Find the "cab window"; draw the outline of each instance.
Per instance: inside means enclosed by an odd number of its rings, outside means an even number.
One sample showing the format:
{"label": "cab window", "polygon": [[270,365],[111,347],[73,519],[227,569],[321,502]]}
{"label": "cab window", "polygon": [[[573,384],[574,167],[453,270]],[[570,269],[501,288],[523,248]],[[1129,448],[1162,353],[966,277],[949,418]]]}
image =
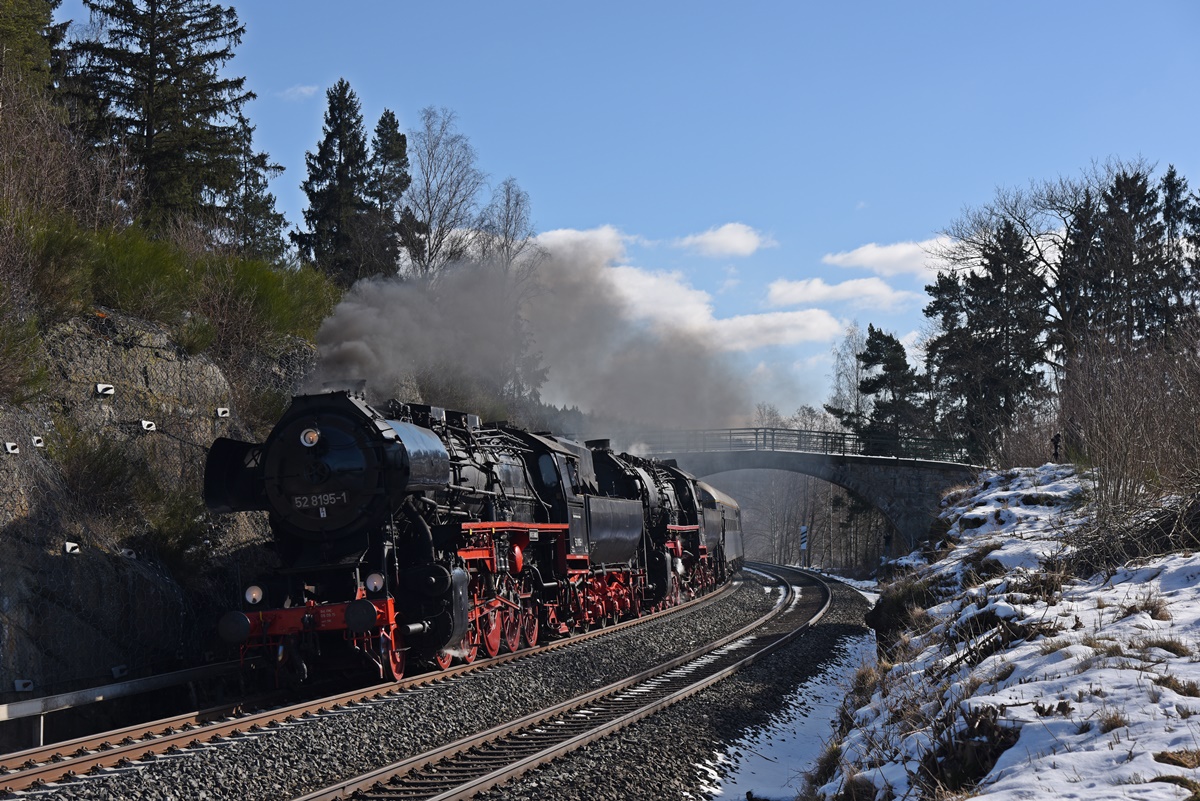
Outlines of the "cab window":
{"label": "cab window", "polygon": [[555,490],[558,488],[558,475],[552,454],[544,453],[538,458],[538,464],[541,482],[546,489]]}

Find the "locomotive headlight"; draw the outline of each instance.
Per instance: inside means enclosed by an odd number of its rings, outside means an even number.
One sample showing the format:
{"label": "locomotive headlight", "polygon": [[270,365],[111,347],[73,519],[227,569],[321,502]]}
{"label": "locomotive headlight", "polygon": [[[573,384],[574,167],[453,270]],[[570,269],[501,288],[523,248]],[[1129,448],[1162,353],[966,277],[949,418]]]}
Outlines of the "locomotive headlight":
{"label": "locomotive headlight", "polygon": [[245,591],[244,596],[247,602],[252,605],[255,605],[261,602],[264,596],[264,591],[259,585],[251,585]]}
{"label": "locomotive headlight", "polygon": [[306,447],[312,447],[316,445],[320,438],[320,432],[315,428],[308,428],[301,432],[300,438],[301,444]]}
{"label": "locomotive headlight", "polygon": [[376,571],[367,576],[365,583],[367,589],[372,592],[378,592],[383,589],[385,582],[384,576]]}

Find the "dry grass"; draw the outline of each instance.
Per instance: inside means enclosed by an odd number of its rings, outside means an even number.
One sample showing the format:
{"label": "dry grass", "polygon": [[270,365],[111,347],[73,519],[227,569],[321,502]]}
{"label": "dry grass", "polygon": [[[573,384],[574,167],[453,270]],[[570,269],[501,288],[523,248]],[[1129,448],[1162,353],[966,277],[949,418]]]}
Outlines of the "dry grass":
{"label": "dry grass", "polygon": [[1080,640],[1080,644],[1088,647],[1094,650],[1098,656],[1109,657],[1113,658],[1125,656],[1125,652],[1121,644],[1116,640],[1109,638],[1103,638],[1092,635],[1087,635]]}
{"label": "dry grass", "polygon": [[1193,779],[1182,776],[1165,775],[1151,778],[1150,781],[1173,784],[1191,792],[1184,801],[1200,801],[1200,783]]}
{"label": "dry grass", "polygon": [[1055,639],[1047,640],[1039,645],[1039,653],[1045,656],[1053,654],[1070,645],[1071,641],[1065,638],[1059,639]]}
{"label": "dry grass", "polygon": [[1179,639],[1171,637],[1149,637],[1133,641],[1133,646],[1140,650],[1148,650],[1152,648],[1158,648],[1179,657],[1189,657],[1193,654],[1191,648]]}
{"label": "dry grass", "polygon": [[964,567],[963,582],[964,587],[971,587],[980,585],[989,579],[1003,574],[1006,570],[999,562],[994,559],[989,558],[989,555],[1000,547],[1000,543],[990,543],[975,550],[964,559],[963,563]]}
{"label": "dry grass", "polygon": [[1141,596],[1133,602],[1122,607],[1121,618],[1144,612],[1148,614],[1153,620],[1162,621],[1170,621],[1172,618],[1167,600],[1163,596],[1148,590],[1145,595]]}
{"label": "dry grass", "polygon": [[1190,697],[1196,697],[1200,698],[1200,684],[1193,680],[1182,681],[1175,676],[1170,674],[1153,679],[1154,683],[1171,690],[1179,695]]}
{"label": "dry grass", "polygon": [[1120,728],[1125,727],[1129,725],[1129,719],[1122,711],[1114,708],[1106,708],[1101,711],[1098,721],[1101,733],[1108,733]]}

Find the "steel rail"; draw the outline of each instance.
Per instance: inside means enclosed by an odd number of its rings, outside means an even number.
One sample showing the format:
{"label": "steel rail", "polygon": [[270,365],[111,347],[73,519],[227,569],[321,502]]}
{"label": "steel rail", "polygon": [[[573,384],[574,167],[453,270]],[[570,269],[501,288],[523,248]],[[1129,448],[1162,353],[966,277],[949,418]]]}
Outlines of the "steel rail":
{"label": "steel rail", "polygon": [[[750,633],[791,612],[795,605],[794,586],[775,572],[785,587],[785,594],[770,612],[732,634],[641,673],[484,732],[305,795],[295,801],[336,801],[347,797],[439,801],[466,798],[506,782],[556,758],[599,739],[678,702],[735,673],[793,639],[819,620],[828,611],[832,597],[827,585],[815,575],[796,570],[813,581],[825,597],[819,609],[800,624],[746,639]],[[738,655],[749,648],[753,652],[742,657]]]}
{"label": "steel rail", "polygon": [[181,715],[0,756],[0,791],[11,793],[100,772],[107,768],[120,767],[176,749],[202,747],[201,737],[210,743],[295,722],[301,719],[341,712],[344,708],[380,702],[403,691],[467,673],[496,667],[511,661],[539,655],[638,625],[703,608],[716,601],[733,588],[733,582],[728,582],[714,591],[682,604],[616,624],[552,641],[546,644],[421,674],[395,682],[382,683],[280,708],[245,714],[235,718],[221,717],[222,707]]}

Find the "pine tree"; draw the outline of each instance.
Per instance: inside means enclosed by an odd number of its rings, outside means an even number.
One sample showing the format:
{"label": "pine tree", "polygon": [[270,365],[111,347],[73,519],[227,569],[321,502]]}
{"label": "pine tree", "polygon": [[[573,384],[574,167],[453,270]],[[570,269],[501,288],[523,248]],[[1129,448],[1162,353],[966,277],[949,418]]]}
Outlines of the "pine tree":
{"label": "pine tree", "polygon": [[177,219],[213,212],[215,198],[229,191],[237,176],[242,106],[255,95],[244,88],[244,77],[222,77],[221,70],[231,60],[245,30],[234,10],[199,0],[83,0],[93,15],[105,24],[99,38],[77,42],[74,47],[85,74],[79,76],[81,83],[97,93],[101,126],[92,129],[96,136],[109,136],[129,148],[140,168],[145,218],[152,227],[162,227]]}
{"label": "pine tree", "polygon": [[400,130],[397,118],[391,110],[385,108],[375,128],[368,165],[366,194],[370,207],[368,229],[369,269],[372,274],[395,275],[399,269],[399,259],[402,248],[402,228],[405,217],[404,194],[411,184],[407,151],[407,137]]}
{"label": "pine tree", "polygon": [[306,153],[308,176],[301,186],[310,203],[303,213],[308,230],[291,234],[304,255],[341,285],[347,287],[364,274],[364,249],[363,236],[368,224],[368,156],[359,99],[344,78],[327,91],[328,106],[324,120],[324,135],[315,153]]}
{"label": "pine tree", "polygon": [[864,454],[873,455],[906,456],[905,439],[928,436],[929,412],[921,398],[922,382],[908,362],[904,346],[893,336],[869,324],[864,348],[856,357],[864,372],[858,388],[863,395],[869,396],[869,414],[864,416],[847,409],[826,405],[825,409],[843,425],[864,440]]}
{"label": "pine tree", "polygon": [[909,365],[904,347],[895,336],[869,325],[865,351],[858,356],[865,369],[873,372],[860,382],[860,389],[864,394],[874,396],[871,413],[861,434],[866,440],[865,453],[873,455],[906,455],[903,439],[927,435],[920,395],[920,382],[914,369]]}
{"label": "pine tree", "polygon": [[37,90],[48,88],[51,78],[55,51],[63,39],[67,23],[54,24],[53,15],[62,0],[0,0],[0,79],[27,83]]}
{"label": "pine tree", "polygon": [[927,344],[929,368],[940,403],[945,429],[979,462],[998,446],[1025,404],[1041,396],[1046,386],[1038,367],[1043,361],[1046,314],[1043,283],[1026,248],[1026,242],[1011,221],[1005,220],[982,249],[979,268],[959,274],[939,273],[935,284],[926,288],[932,299],[924,313],[937,321],[938,331]]}
{"label": "pine tree", "polygon": [[277,210],[276,197],[268,190],[269,179],[284,173],[280,165],[271,163],[267,154],[253,149],[253,134],[255,127],[244,117],[240,122],[241,149],[237,166],[238,178],[228,201],[226,213],[230,223],[230,244],[244,257],[279,263],[285,258],[287,247],[283,234],[286,224],[285,216]]}

